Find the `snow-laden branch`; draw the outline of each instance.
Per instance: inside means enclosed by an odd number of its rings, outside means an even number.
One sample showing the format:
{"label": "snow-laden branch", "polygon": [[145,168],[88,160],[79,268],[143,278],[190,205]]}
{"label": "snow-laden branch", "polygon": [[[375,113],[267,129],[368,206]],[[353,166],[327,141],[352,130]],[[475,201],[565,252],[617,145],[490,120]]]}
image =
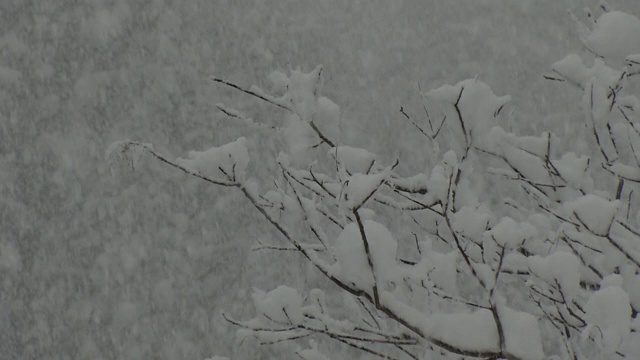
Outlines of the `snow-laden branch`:
{"label": "snow-laden branch", "polygon": [[[310,347],[296,351],[300,359],[323,358],[314,337],[322,336],[372,355],[395,359],[417,359],[439,354],[492,359],[597,358],[617,355],[635,358],[630,346],[640,303],[640,206],[634,199],[640,185],[640,129],[637,112],[640,102],[628,88],[639,68],[640,19],[608,9],[591,27],[580,24],[581,41],[597,56],[590,68],[580,56],[571,55],[551,66],[555,75],[546,77],[561,85],[571,84],[581,93],[586,131],[563,134],[522,135],[507,131],[501,113],[511,97],[494,95],[489,86],[474,78],[421,93],[426,119],[423,123],[401,107],[400,113],[423,137],[433,151],[425,151],[427,168],[407,177],[397,161],[388,166],[370,151],[339,143],[340,108],[322,94],[322,66],[310,72],[272,73],[276,96],[255,86],[248,89],[217,77],[212,80],[286,111],[282,124],[265,124],[223,104],[216,107],[229,118],[253,128],[263,128],[283,137],[287,146],[274,161],[273,178],[263,182],[248,175],[248,138],[188,154],[187,159],[172,160],[154,150],[150,144],[127,141],[113,143],[107,154],[112,164],[133,168],[145,153],[173,168],[217,186],[237,188],[279,235],[282,243],[260,243],[254,249],[297,252],[336,287],[329,292],[313,289],[306,296],[284,285],[270,291],[255,290],[253,298],[257,314],[245,322],[223,315],[239,329],[239,340],[255,339],[264,344],[305,340]],[[343,294],[344,309],[328,307],[325,298],[337,291]],[[587,153],[569,152],[584,133]],[[615,68],[621,58],[624,68]]]}

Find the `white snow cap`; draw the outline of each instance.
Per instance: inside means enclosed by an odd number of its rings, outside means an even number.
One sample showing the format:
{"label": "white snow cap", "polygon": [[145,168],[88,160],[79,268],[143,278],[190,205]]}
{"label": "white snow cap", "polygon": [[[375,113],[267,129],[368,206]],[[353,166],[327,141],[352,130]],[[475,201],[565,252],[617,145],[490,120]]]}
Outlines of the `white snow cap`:
{"label": "white snow cap", "polygon": [[[280,92],[285,91],[281,97],[273,100],[277,103],[290,108],[292,112],[286,119],[283,133],[286,141],[289,146],[289,153],[293,158],[294,162],[300,165],[304,164],[308,159],[308,152],[321,142],[319,134],[333,142],[337,142],[340,134],[339,125],[341,116],[339,106],[329,99],[320,95],[322,84],[322,64],[309,73],[304,73],[299,70],[292,70],[288,77],[280,72],[274,72],[268,76],[274,86],[274,91]],[[259,94],[263,94],[262,90],[255,88]]]}
{"label": "white snow cap", "polygon": [[309,154],[310,149],[319,143],[319,138],[309,123],[302,120],[295,114],[290,114],[285,118],[283,132],[284,138],[288,146],[288,151],[294,164],[299,165],[307,165],[310,159]]}
{"label": "white snow cap", "polygon": [[490,310],[486,309],[481,309],[477,311],[466,313],[445,314],[441,313],[434,314],[430,322],[431,327],[431,331],[438,339],[461,349],[467,349],[493,351],[499,351],[499,344],[498,335],[493,316]]}
{"label": "white snow cap", "polygon": [[591,32],[581,40],[592,51],[608,60],[614,61],[618,64],[624,64],[627,56],[633,54],[640,53],[640,19],[633,15],[619,11],[604,12],[596,21]]}
{"label": "white snow cap", "polygon": [[329,149],[328,155],[336,160],[339,165],[343,166],[345,170],[351,174],[360,173],[365,174],[371,169],[376,159],[376,155],[364,149],[347,146],[340,146]]}
{"label": "white snow cap", "polygon": [[[360,289],[368,290],[373,288],[374,283],[373,278],[366,254],[362,237],[357,223],[349,223],[342,231],[337,240],[334,250],[336,254],[337,262],[335,270],[344,280],[355,283]],[[397,250],[397,243],[393,236],[385,226],[372,220],[364,220],[363,224],[377,279],[382,280],[393,278],[397,270],[396,254]]]}
{"label": "white snow cap", "polygon": [[249,161],[249,155],[246,146],[246,140],[243,136],[234,141],[219,147],[213,147],[204,151],[190,151],[187,159],[177,158],[176,163],[187,168],[195,170],[204,175],[217,179],[222,179],[227,180],[226,175],[232,176],[237,181],[243,181],[245,176],[245,171]]}
{"label": "white snow cap", "polygon": [[579,198],[572,202],[568,202],[564,204],[565,209],[597,235],[606,235],[613,221],[620,203],[618,200],[610,201],[592,194],[588,194]]}
{"label": "white snow cap", "polygon": [[446,254],[440,253],[431,248],[431,242],[427,241],[420,244],[423,254],[425,254],[420,262],[409,269],[406,269],[403,277],[410,278],[418,283],[422,282],[427,283],[431,282],[436,286],[450,294],[454,294],[458,292],[457,281],[457,252],[453,251]]}
{"label": "white snow cap", "polygon": [[557,251],[545,257],[537,256],[531,256],[527,258],[528,266],[532,273],[546,282],[550,284],[558,283],[564,296],[568,300],[573,299],[577,294],[579,289],[580,275],[580,261],[576,256],[568,252],[562,251]]}
{"label": "white snow cap", "polygon": [[316,106],[316,112],[313,121],[314,123],[323,134],[331,140],[335,142],[339,140],[340,136],[340,128],[339,128],[341,116],[340,107],[327,97],[321,96],[317,99]]}
{"label": "white snow cap", "polygon": [[520,359],[531,360],[539,360],[545,358],[542,342],[542,338],[536,317],[530,313],[516,311],[505,306],[499,306],[500,319],[502,324],[505,337],[505,346],[508,353]]}
{"label": "white snow cap", "polygon": [[387,177],[389,174],[387,171],[369,175],[357,173],[349,177],[343,190],[343,199],[346,199],[345,205],[350,209],[356,209],[361,207],[378,189]]}
{"label": "white snow cap", "polygon": [[[590,87],[589,82],[594,80],[594,91],[599,92],[598,87],[603,87],[605,92],[608,91],[608,87],[613,87],[618,83],[622,76],[622,72],[614,69],[607,65],[603,59],[599,58],[594,59],[592,68],[585,66],[581,58],[578,55],[572,54],[553,64],[552,69],[570,81],[577,84],[583,88]],[[595,108],[599,107],[594,104]],[[608,106],[607,101],[605,105]]]}
{"label": "white snow cap", "polygon": [[589,164],[589,158],[585,155],[578,157],[573,151],[562,155],[561,159],[551,160],[552,163],[564,180],[571,186],[579,189],[584,185],[589,183],[590,178],[588,174]]}
{"label": "white snow cap", "polygon": [[525,240],[535,237],[537,234],[537,230],[534,226],[527,222],[517,222],[509,217],[503,217],[498,224],[494,226],[491,230],[487,231],[484,235],[495,241],[500,247],[513,248],[523,244]]}
{"label": "white snow cap", "polygon": [[306,74],[299,70],[291,70],[289,78],[289,90],[287,94],[291,102],[296,113],[300,115],[304,119],[307,115],[312,115],[315,111],[316,100],[319,96],[322,85],[322,65],[318,65],[312,72]]}
{"label": "white snow cap", "polygon": [[283,73],[279,71],[274,71],[268,75],[267,78],[272,84],[272,91],[276,93],[284,94],[288,90],[290,83],[288,76]]}
{"label": "white snow cap", "polygon": [[264,315],[277,322],[290,323],[294,325],[301,324],[304,320],[302,308],[303,300],[299,293],[295,289],[282,285],[267,293],[254,288],[253,298],[254,304],[259,313]]}
{"label": "white snow cap", "polygon": [[629,336],[631,329],[631,309],[629,296],[623,289],[618,286],[612,285],[604,288],[592,294],[585,306],[585,318],[588,324],[582,334],[583,338],[590,336],[598,343],[606,353],[611,354],[616,351],[624,339]]}
{"label": "white snow cap", "polygon": [[482,236],[489,224],[491,216],[489,212],[474,208],[474,207],[465,206],[454,214],[452,224],[455,231],[474,242],[479,243],[482,241]]}

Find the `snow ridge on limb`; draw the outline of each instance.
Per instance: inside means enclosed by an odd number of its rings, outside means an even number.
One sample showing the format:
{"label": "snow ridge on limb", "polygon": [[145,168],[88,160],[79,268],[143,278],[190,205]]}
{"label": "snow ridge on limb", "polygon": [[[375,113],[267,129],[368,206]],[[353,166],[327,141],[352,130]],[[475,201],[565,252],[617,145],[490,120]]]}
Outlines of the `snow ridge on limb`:
{"label": "snow ridge on limb", "polygon": [[191,151],[188,155],[188,159],[176,159],[177,164],[211,177],[223,176],[232,181],[243,182],[245,177],[245,172],[249,162],[249,155],[246,146],[246,139],[242,137],[235,141],[219,147],[212,147],[209,149],[201,152],[197,151]]}

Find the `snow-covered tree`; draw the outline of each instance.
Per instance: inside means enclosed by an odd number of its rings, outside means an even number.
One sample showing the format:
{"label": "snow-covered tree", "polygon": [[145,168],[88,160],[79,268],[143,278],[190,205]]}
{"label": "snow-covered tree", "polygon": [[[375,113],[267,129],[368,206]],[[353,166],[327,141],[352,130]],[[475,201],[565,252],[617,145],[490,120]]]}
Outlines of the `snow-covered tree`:
{"label": "snow-covered tree", "polygon": [[[220,104],[216,107],[232,119],[246,124],[253,132],[227,144],[189,153],[185,159],[170,159],[147,144],[127,140],[114,143],[106,152],[113,166],[129,166],[145,153],[180,171],[217,186],[237,189],[279,233],[283,243],[260,243],[255,247],[264,251],[295,251],[335,286],[327,289],[296,289],[283,285],[269,291],[255,290],[253,294],[256,316],[245,321],[225,313],[226,320],[239,327],[238,340],[253,338],[264,344],[299,341],[298,356],[303,359],[326,359],[330,354],[321,355],[323,336],[379,357],[392,359],[473,358],[537,359],[630,358],[638,356],[636,329],[640,297],[640,211],[636,194],[640,177],[640,127],[635,78],[640,72],[640,18],[601,6],[602,14],[589,26],[577,21],[581,41],[594,56],[588,60],[572,54],[554,64],[549,79],[577,89],[576,97],[581,94],[584,124],[572,127],[570,133],[516,134],[506,125],[509,96],[496,96],[485,83],[473,78],[422,93],[425,108],[421,118],[402,108],[399,114],[406,126],[424,135],[424,159],[399,159],[387,162],[374,153],[341,142],[340,130],[344,125],[338,105],[322,95],[322,65],[307,73],[297,70],[271,73],[271,92],[255,86],[246,88],[219,78],[211,79],[271,105],[282,121],[275,124],[248,117],[239,110]],[[251,176],[249,143],[266,134],[283,138],[283,149],[273,162],[256,165],[273,168],[271,179],[257,179]],[[401,162],[428,164],[424,170],[405,175]]]}

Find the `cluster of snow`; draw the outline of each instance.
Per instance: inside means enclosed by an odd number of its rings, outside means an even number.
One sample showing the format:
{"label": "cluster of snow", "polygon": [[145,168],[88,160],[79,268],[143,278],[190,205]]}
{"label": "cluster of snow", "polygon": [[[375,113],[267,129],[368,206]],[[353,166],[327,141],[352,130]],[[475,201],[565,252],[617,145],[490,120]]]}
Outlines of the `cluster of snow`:
{"label": "cluster of snow", "polygon": [[223,177],[227,180],[232,180],[238,182],[242,182],[245,177],[245,172],[249,162],[249,156],[246,144],[246,140],[243,136],[234,141],[219,147],[213,147],[204,151],[190,151],[188,154],[188,159],[177,159],[176,163],[187,168],[192,169],[203,175],[214,178],[219,178]]}
{"label": "cluster of snow", "polygon": [[288,91],[283,98],[290,102],[295,110],[295,112],[299,114],[304,118],[313,114],[316,110],[316,102],[322,87],[322,65],[318,65],[314,70],[309,73],[304,73],[299,70],[291,70],[289,78]]}
{"label": "cluster of snow", "polygon": [[326,306],[326,295],[322,290],[318,289],[312,289],[309,293],[309,303],[311,304],[304,309],[309,313],[321,314],[325,312]]}
{"label": "cluster of snow", "polygon": [[420,262],[410,268],[404,270],[398,278],[403,278],[411,279],[417,283],[423,284],[427,286],[433,285],[441,289],[450,294],[458,294],[457,277],[457,268],[458,254],[455,250],[448,253],[441,253],[432,248],[432,241],[424,241],[419,244],[422,253],[424,254]]}
{"label": "cluster of snow", "polygon": [[502,325],[505,338],[505,345],[507,353],[517,358],[527,360],[536,360],[545,359],[545,354],[543,349],[541,332],[536,317],[530,313],[524,312],[516,311],[506,306],[499,306],[499,312],[500,320]]}
{"label": "cluster of snow", "polygon": [[[474,311],[451,313],[437,313],[427,316],[408,306],[389,293],[383,292],[381,297],[384,304],[396,314],[405,319],[413,326],[420,329],[428,336],[464,351],[497,352],[501,350],[496,322],[492,311],[488,309],[481,309]],[[542,338],[536,317],[530,313],[516,311],[503,305],[498,305],[498,312],[505,341],[505,351],[512,357],[529,360],[539,360],[545,358],[542,342]]]}
{"label": "cluster of snow", "polygon": [[481,242],[482,237],[489,225],[491,218],[491,214],[487,211],[482,211],[485,209],[478,209],[469,206],[465,206],[453,215],[452,226],[457,232],[466,238],[478,243]]}
{"label": "cluster of snow", "polygon": [[481,309],[473,312],[448,314],[442,313],[434,314],[430,320],[430,333],[439,340],[457,347],[461,349],[470,350],[499,351],[499,339],[492,312],[487,309]]}
{"label": "cluster of snow", "polygon": [[435,165],[431,171],[428,183],[428,188],[430,195],[444,203],[447,203],[448,198],[449,194],[449,183],[450,169],[445,169],[445,167],[441,165]]}
{"label": "cluster of snow", "polygon": [[583,106],[591,112],[593,116],[586,116],[587,119],[592,118],[597,122],[605,121],[611,102],[609,96],[609,92],[617,86],[623,77],[622,71],[616,70],[608,66],[602,59],[596,58],[591,69],[584,65],[583,61],[579,56],[572,54],[557,62],[552,65],[553,70],[571,82],[577,85],[585,91],[583,99]]}
{"label": "cluster of snow", "polygon": [[526,152],[542,158],[549,155],[550,139],[550,134],[546,132],[539,136],[518,136],[512,133],[505,132],[501,139],[504,142]]}
{"label": "cluster of snow", "polygon": [[328,153],[332,158],[350,174],[360,173],[365,174],[370,171],[376,159],[376,155],[364,149],[347,146],[338,146],[329,150]]}
{"label": "cluster of snow", "polygon": [[495,241],[497,245],[508,249],[512,249],[522,245],[525,241],[534,237],[537,235],[537,229],[532,225],[527,222],[517,222],[509,217],[504,217],[490,230],[485,233],[485,245],[490,240]]}
{"label": "cluster of snow", "polygon": [[620,204],[619,200],[610,201],[593,194],[587,194],[573,201],[564,203],[564,208],[580,222],[584,224],[590,231],[597,235],[603,235],[607,234],[610,228]]}
{"label": "cluster of snow", "polygon": [[586,46],[595,53],[603,57],[609,62],[617,64],[623,64],[629,54],[635,54],[640,52],[640,19],[633,15],[619,11],[611,11],[609,12],[604,12],[596,21],[591,31],[587,34],[582,34],[581,39]]}
{"label": "cluster of snow", "polygon": [[419,173],[412,176],[400,178],[390,178],[388,183],[401,187],[410,191],[426,191],[428,187],[429,181],[429,177],[423,173]]}
{"label": "cluster of snow", "polygon": [[536,228],[541,238],[546,238],[552,231],[552,225],[550,219],[544,215],[539,213],[535,213],[528,216],[527,221]]}
{"label": "cluster of snow", "polygon": [[292,112],[286,116],[283,131],[284,136],[289,148],[288,153],[292,156],[295,163],[302,164],[308,159],[307,155],[310,150],[321,142],[320,134],[334,143],[340,139],[340,132],[339,128],[341,115],[339,106],[329,99],[321,95],[322,81],[322,64],[309,73],[305,73],[299,70],[291,70],[288,76],[281,72],[273,72],[267,77],[272,83],[272,91],[283,94],[276,99],[268,95],[260,88],[253,86],[250,90],[277,104],[290,109]]}
{"label": "cluster of snow", "polygon": [[548,155],[549,137],[544,135],[540,137],[528,136],[517,136],[507,132],[501,126],[494,126],[488,133],[484,139],[483,148],[493,152],[502,157],[508,162],[509,168],[496,171],[514,178],[523,177],[537,183],[546,184],[550,184],[551,180],[544,161]]}
{"label": "cluster of snow", "polygon": [[335,142],[339,141],[340,137],[340,124],[341,116],[340,107],[327,97],[321,96],[316,100],[316,112],[313,118],[314,123],[324,135]]}
{"label": "cluster of snow", "polygon": [[[553,64],[552,68],[559,74],[570,82],[580,87],[584,92],[582,100],[588,126],[596,125],[597,127],[610,126],[610,113],[612,104],[611,93],[613,89],[619,89],[621,82],[624,78],[622,71],[616,70],[610,67],[602,59],[598,58],[594,59],[593,65],[590,69],[584,65],[582,59],[576,55],[569,55],[562,60]],[[601,144],[601,146],[606,146],[610,147],[614,144]]]}
{"label": "cluster of snow", "polygon": [[557,251],[545,257],[539,256],[531,256],[526,259],[528,267],[533,274],[549,284],[559,284],[560,289],[567,300],[573,299],[578,294],[580,279],[580,271],[581,265],[579,259],[571,253],[563,251]]}
{"label": "cluster of snow", "polygon": [[308,160],[309,150],[314,146],[318,144],[319,140],[315,132],[308,122],[301,120],[297,114],[290,114],[286,116],[283,129],[283,135],[288,146],[288,152],[295,164],[305,164]]}
{"label": "cluster of snow", "polygon": [[285,74],[277,70],[270,73],[267,77],[271,84],[271,90],[273,93],[282,95],[287,92],[290,82],[289,77]]}
{"label": "cluster of snow", "polygon": [[254,304],[258,312],[271,320],[282,323],[297,325],[302,323],[304,319],[302,310],[303,300],[297,290],[283,285],[282,285],[268,292],[264,292],[255,288],[252,296]]}
{"label": "cluster of snow", "polygon": [[574,152],[569,152],[562,155],[561,159],[551,160],[552,163],[562,178],[566,181],[567,185],[577,189],[584,189],[589,190],[592,186],[592,182],[588,173],[589,167],[589,158],[585,155],[578,157]]}
{"label": "cluster of snow", "polygon": [[[570,81],[584,88],[588,81],[597,74],[602,78],[602,71],[606,66],[607,72],[614,71],[613,69],[607,67],[602,60],[596,59],[592,68],[587,68],[581,57],[575,54],[571,54],[553,64],[552,69]],[[615,81],[615,77],[609,76],[609,81]]]}
{"label": "cluster of snow", "polygon": [[360,173],[357,173],[349,176],[345,183],[342,194],[345,201],[344,204],[349,209],[359,209],[377,190],[389,175],[389,171],[384,171],[379,173],[369,175]]}
{"label": "cluster of snow", "polygon": [[621,287],[621,282],[618,275],[612,275],[614,278],[609,279],[605,278],[601,284],[602,288],[598,291],[592,294],[585,306],[585,317],[588,324],[583,331],[583,338],[592,337],[602,348],[607,353],[612,354],[616,351],[622,342],[629,336],[631,329],[631,309],[629,296]]}
{"label": "cluster of snow", "polygon": [[[373,289],[374,279],[367,257],[362,236],[357,223],[349,223],[341,232],[334,247],[337,260],[333,270],[345,281],[356,284],[357,288],[368,290]],[[372,220],[364,220],[363,225],[376,277],[380,282],[394,277],[397,272],[397,264],[396,260],[397,244],[396,240],[385,226]]]}
{"label": "cluster of snow", "polygon": [[640,168],[619,163],[615,163],[608,168],[615,174],[623,178],[628,179],[632,181],[640,182]]}

